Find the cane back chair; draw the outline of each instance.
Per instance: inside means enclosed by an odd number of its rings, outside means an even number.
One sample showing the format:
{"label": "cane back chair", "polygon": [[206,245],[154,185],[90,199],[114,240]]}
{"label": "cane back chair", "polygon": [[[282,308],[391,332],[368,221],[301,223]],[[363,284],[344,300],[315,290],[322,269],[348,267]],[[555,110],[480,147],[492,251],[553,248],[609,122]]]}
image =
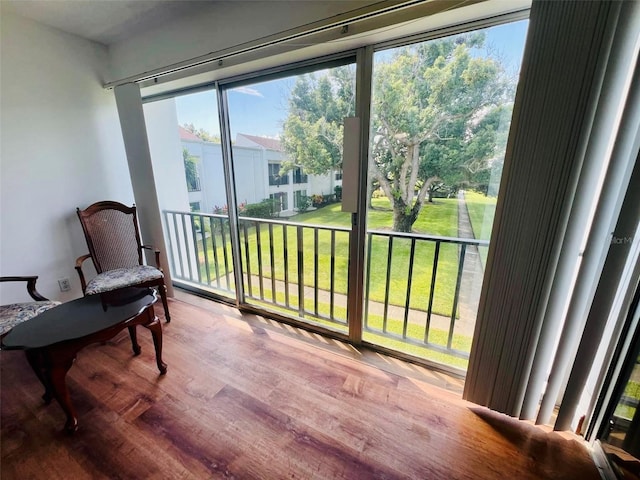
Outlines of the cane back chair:
{"label": "cane back chair", "polygon": [[[164,277],[160,263],[160,251],[149,245],[142,245],[140,238],[135,204],[131,207],[112,201],[102,201],[93,204],[83,210],[77,209],[77,214],[80,220],[88,247],[89,253],[78,258],[75,267],[79,275],[83,293],[88,295],[101,293],[127,287],[156,287],[159,291],[164,309],[166,321],[170,321]],[[87,283],[82,268],[82,263],[90,257],[98,275]],[[144,264],[143,250],[154,251],[156,267]]]}

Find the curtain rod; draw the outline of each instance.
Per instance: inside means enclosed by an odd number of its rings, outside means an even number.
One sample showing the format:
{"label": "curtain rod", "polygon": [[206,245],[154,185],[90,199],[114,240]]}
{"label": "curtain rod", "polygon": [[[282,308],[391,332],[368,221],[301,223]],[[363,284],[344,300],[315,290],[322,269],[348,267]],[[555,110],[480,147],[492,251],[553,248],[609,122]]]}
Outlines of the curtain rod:
{"label": "curtain rod", "polygon": [[304,25],[227,48],[201,55],[190,59],[109,82],[102,85],[106,90],[128,83],[136,83],[151,80],[157,81],[161,77],[208,64],[217,64],[223,67],[224,60],[233,57],[252,52],[327,31],[331,29],[341,27],[336,36],[348,34],[348,27],[350,23],[372,20],[394,13],[410,11],[414,7],[427,7],[428,11],[419,13],[426,15],[442,12],[482,2],[487,0],[408,0],[400,2],[391,0],[385,0],[367,6]]}

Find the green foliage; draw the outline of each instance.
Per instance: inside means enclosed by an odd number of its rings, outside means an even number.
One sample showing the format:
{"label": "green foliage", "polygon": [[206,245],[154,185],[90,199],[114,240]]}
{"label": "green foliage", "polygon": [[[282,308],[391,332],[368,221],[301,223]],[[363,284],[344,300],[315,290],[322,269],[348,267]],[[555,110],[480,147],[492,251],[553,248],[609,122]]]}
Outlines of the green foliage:
{"label": "green foliage", "polygon": [[[375,65],[372,105],[372,134],[370,180],[391,200],[394,211],[394,230],[410,231],[424,202],[436,196],[452,196],[462,186],[475,186],[487,192],[492,171],[499,173],[510,120],[514,82],[505,75],[503,67],[497,59],[478,54],[484,43],[484,33],[474,33],[454,36],[399,48],[380,56]],[[324,174],[341,165],[343,117],[353,114],[353,72],[351,67],[338,67],[317,75],[305,75],[298,79],[290,99],[289,114],[284,124],[283,145],[290,159],[289,169],[300,165],[307,173]]]}
{"label": "green foliage", "polygon": [[194,226],[196,232],[202,233],[202,224],[204,224],[204,231],[207,235],[211,233],[211,226],[209,222],[208,222],[206,218],[201,219],[200,217],[193,216],[192,215],[191,220]]}
{"label": "green foliage", "polygon": [[312,205],[312,198],[306,195],[301,195],[298,200],[297,205],[297,209],[299,213],[303,213],[307,211]]}
{"label": "green foliage", "polygon": [[195,190],[198,185],[199,176],[198,173],[196,157],[192,156],[186,148],[183,148],[183,159],[186,179],[188,188],[191,190]]}
{"label": "green foliage", "polygon": [[289,101],[289,115],[283,126],[282,144],[288,155],[288,160],[283,162],[282,169],[287,172],[297,166],[302,166],[305,173],[320,175],[341,167],[342,159],[343,117],[354,116],[355,106],[355,77],[353,67],[348,66],[335,69],[327,74],[308,74],[299,77],[292,91]]}
{"label": "green foliage", "polygon": [[334,191],[336,198],[337,201],[341,201],[342,199],[342,186],[338,185],[334,187]]}
{"label": "green foliage", "polygon": [[244,209],[243,216],[257,218],[272,218],[276,210],[274,200],[270,199],[265,199],[260,202],[253,204],[245,204]]}

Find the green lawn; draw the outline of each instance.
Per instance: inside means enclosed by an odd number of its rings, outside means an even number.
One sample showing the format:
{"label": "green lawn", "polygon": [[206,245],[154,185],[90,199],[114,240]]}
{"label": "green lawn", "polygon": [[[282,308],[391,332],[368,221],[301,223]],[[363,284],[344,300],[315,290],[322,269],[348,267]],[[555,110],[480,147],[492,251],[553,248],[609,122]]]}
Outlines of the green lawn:
{"label": "green lawn", "polygon": [[[258,275],[261,263],[263,277],[269,277],[262,284],[270,283],[271,271],[271,248],[273,248],[273,264],[276,280],[285,281],[285,270],[284,239],[286,234],[288,257],[287,273],[289,283],[297,283],[298,268],[297,239],[298,229],[294,226],[287,226],[262,224],[258,233],[253,223],[247,223],[246,235],[241,227],[241,250],[245,273],[247,272],[247,250],[249,254],[248,266],[252,276]],[[440,250],[433,307],[433,312],[444,315],[451,315],[457,270],[458,249],[455,245],[443,243]],[[457,199],[437,199],[434,204],[426,204],[414,226],[414,232],[445,236],[457,236]],[[412,308],[426,310],[430,288],[435,245],[432,241],[418,241],[415,250],[410,304]],[[389,295],[389,304],[404,306],[406,299],[411,240],[396,238],[393,243]],[[374,235],[372,239],[371,264],[369,279],[369,298],[374,301],[384,302],[386,289],[388,237]],[[340,212],[340,204],[332,204],[316,210],[291,217],[288,221],[318,225],[349,227],[351,214]],[[337,231],[335,235],[334,264],[334,292],[343,294],[347,292],[348,247],[349,237],[347,232]],[[331,231],[318,229],[318,289],[331,290]],[[315,285],[314,231],[308,228],[303,228],[303,268],[305,285],[311,286]],[[392,213],[386,198],[374,199],[374,210],[369,211],[368,226],[369,230],[390,230],[392,222]],[[210,237],[207,242],[207,252],[210,278],[215,278],[213,243]],[[222,240],[220,234],[215,234],[220,275],[224,274]],[[199,257],[202,263],[201,278],[206,280],[203,244],[199,242]],[[252,296],[259,296],[259,285],[254,279],[251,286]],[[227,243],[227,254],[230,259],[230,250]],[[258,239],[261,247],[258,253]]]}
{"label": "green lawn", "polygon": [[497,198],[485,196],[484,194],[473,191],[465,191],[465,199],[475,237],[479,239],[489,240],[494,217],[495,213]]}
{"label": "green lawn", "polygon": [[[259,266],[257,245],[259,236],[261,247],[260,251],[264,276],[271,277],[271,263],[270,248],[273,241],[275,279],[284,280],[284,238],[286,230],[288,257],[288,282],[297,282],[298,266],[297,245],[297,228],[292,226],[273,226],[271,235],[268,225],[263,224],[258,235],[253,225],[247,229],[247,238],[242,233],[242,253],[246,271],[246,254],[248,245],[250,267],[252,275],[257,275]],[[434,314],[451,315],[457,270],[457,246],[443,243],[440,250],[433,308]],[[437,203],[425,205],[415,225],[416,232],[445,236],[457,236],[457,201],[453,199],[438,199]],[[423,241],[416,244],[412,281],[411,308],[426,310],[428,303],[435,246],[433,242]],[[410,239],[395,239],[393,244],[391,271],[389,287],[389,304],[405,306],[410,252]],[[374,301],[384,302],[387,270],[388,236],[372,236],[372,257],[369,281],[369,298]],[[341,212],[338,203],[291,217],[289,221],[309,224],[347,227],[350,223],[350,214]],[[335,261],[334,289],[336,293],[347,294],[348,245],[349,237],[347,232],[335,232]],[[326,230],[318,230],[318,289],[331,290],[331,233]],[[306,227],[303,231],[303,268],[305,285],[311,286],[315,284],[314,232]],[[371,211],[368,218],[369,230],[390,230],[392,214],[387,199],[374,199],[375,210]],[[255,280],[252,284],[252,292],[255,297],[260,294]]]}
{"label": "green lawn", "polygon": [[[631,405],[627,405],[621,402],[620,402],[615,409],[614,416],[627,419],[628,420],[632,420],[635,413],[637,407]],[[637,381],[629,380],[625,388],[623,396],[635,399],[640,401],[640,385]]]}

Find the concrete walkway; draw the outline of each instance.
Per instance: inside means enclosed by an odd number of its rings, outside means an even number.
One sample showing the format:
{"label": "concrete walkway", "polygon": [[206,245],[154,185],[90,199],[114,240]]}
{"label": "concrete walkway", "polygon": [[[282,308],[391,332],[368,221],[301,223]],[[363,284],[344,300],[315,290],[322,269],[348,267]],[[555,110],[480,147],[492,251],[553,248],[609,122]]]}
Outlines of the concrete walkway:
{"label": "concrete walkway", "polygon": [[[484,271],[477,246],[467,246],[461,284],[458,309],[460,318],[463,322],[468,323],[475,324]],[[464,191],[458,192],[458,237],[463,238],[475,238],[464,196]]]}

